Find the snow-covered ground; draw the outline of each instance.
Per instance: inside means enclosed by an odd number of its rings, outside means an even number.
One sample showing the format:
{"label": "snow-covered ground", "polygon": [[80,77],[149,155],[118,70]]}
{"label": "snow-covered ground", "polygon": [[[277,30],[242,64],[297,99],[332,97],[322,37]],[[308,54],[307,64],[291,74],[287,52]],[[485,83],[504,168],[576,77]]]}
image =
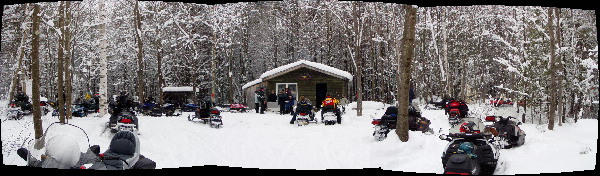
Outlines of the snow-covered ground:
{"label": "snow-covered ground", "polygon": [[[140,116],[140,128],[141,154],[157,162],[157,168],[172,168],[207,165],[268,169],[287,169],[310,170],[380,168],[384,170],[404,171],[422,173],[443,173],[441,155],[448,143],[438,138],[439,132],[447,134],[449,126],[443,110],[431,110],[421,109],[423,116],[431,120],[435,135],[425,135],[419,132],[409,132],[409,142],[401,142],[393,131],[385,141],[375,142],[372,136],[373,129],[371,124],[372,118],[379,118],[384,112],[387,105],[375,102],[364,102],[363,117],[356,117],[355,103],[348,105],[341,125],[327,126],[312,123],[303,127],[289,124],[291,116],[271,113],[263,114],[222,112],[224,126],[220,129],[214,129],[205,124],[189,122],[187,118],[188,113],[178,117],[158,117]],[[578,123],[556,126],[554,131],[547,131],[547,125],[523,124],[521,128],[527,133],[525,145],[516,148],[500,150],[500,160],[495,174],[526,174],[553,173],[588,170],[594,170],[596,163],[598,128],[598,120],[581,119]],[[3,164],[23,166],[27,163],[18,157],[15,151],[33,136],[33,122],[30,116],[19,121],[7,120],[5,114],[1,113],[1,129]],[[101,145],[101,151],[106,150],[112,135],[108,130],[103,134],[104,125],[108,120],[108,116],[96,117],[73,118],[70,123],[83,128],[89,136],[91,145]],[[471,111],[480,115],[513,113],[506,109],[492,109],[477,105],[470,105]],[[56,116],[43,116],[44,127],[57,120]]]}

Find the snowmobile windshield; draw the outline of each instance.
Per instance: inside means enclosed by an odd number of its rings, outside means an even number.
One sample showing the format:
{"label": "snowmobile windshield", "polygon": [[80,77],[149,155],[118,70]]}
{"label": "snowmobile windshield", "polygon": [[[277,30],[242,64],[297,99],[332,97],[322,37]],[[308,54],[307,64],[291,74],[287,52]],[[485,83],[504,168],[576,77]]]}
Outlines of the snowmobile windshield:
{"label": "snowmobile windshield", "polygon": [[[472,122],[476,125],[474,125],[472,126],[471,130],[474,131],[479,131],[481,132],[485,126],[481,120],[482,119],[470,117],[468,118],[463,118],[459,119],[462,120],[457,124],[462,124]],[[461,130],[461,125],[454,125],[454,126],[450,128],[449,133],[453,134],[454,133],[461,133],[460,128]]]}
{"label": "snowmobile windshield", "polygon": [[54,168],[67,169],[75,166],[80,159],[81,153],[85,153],[90,148],[88,136],[83,129],[71,124],[61,124],[56,122],[47,127],[44,134],[41,139],[39,145],[40,147],[36,147],[36,140],[33,139],[29,141],[26,147],[29,151],[28,160],[28,165],[37,160],[41,162],[41,167],[46,168]]}

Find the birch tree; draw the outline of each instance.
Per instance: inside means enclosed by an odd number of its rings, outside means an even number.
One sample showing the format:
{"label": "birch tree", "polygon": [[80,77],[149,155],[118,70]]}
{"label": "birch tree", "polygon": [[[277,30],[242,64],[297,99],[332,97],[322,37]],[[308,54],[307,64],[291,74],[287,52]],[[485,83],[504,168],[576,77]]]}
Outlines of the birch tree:
{"label": "birch tree", "polygon": [[108,108],[107,106],[108,102],[107,95],[108,97],[107,90],[108,86],[107,73],[107,62],[106,49],[107,45],[106,36],[106,25],[107,21],[105,9],[105,4],[104,0],[99,0],[98,5],[99,14],[99,18],[98,22],[100,23],[99,50],[100,67],[99,80],[100,78],[99,85],[99,92],[100,96],[99,101],[99,108],[100,112],[99,117],[103,117],[107,112]]}

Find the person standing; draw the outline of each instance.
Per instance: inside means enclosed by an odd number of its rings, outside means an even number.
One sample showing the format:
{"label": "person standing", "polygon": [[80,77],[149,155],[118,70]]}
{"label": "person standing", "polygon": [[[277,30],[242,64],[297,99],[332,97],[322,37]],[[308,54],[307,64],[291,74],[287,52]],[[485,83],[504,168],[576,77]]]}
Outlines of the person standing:
{"label": "person standing", "polygon": [[295,102],[295,97],[292,95],[287,95],[286,105],[285,107],[286,111],[286,115],[288,113],[294,114],[293,107],[293,106]]}
{"label": "person standing", "polygon": [[259,113],[259,98],[258,91],[255,91],[254,95],[255,97],[254,101],[255,103],[255,109],[256,113]]}
{"label": "person standing", "polygon": [[259,108],[260,106],[260,114],[264,114],[264,112],[266,108],[266,99],[265,95],[264,88],[260,88],[257,94],[258,94],[258,101],[260,105]]}
{"label": "person standing", "polygon": [[277,102],[277,100],[278,96],[276,95],[274,90],[271,90],[271,92],[268,97],[268,102]]}
{"label": "person standing", "polygon": [[287,97],[284,90],[281,90],[280,94],[278,96],[278,104],[280,108],[280,115],[286,114],[285,113],[285,109]]}

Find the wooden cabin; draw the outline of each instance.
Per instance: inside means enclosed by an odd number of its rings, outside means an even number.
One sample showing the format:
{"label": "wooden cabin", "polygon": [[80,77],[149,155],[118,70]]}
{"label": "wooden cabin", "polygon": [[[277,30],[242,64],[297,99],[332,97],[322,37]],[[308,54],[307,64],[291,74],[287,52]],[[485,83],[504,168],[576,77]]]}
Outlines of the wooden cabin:
{"label": "wooden cabin", "polygon": [[[264,87],[267,98],[273,89],[277,95],[284,88],[289,88],[297,101],[301,95],[307,98],[316,106],[320,107],[321,103],[325,98],[328,93],[332,96],[338,99],[344,97],[348,98],[350,82],[352,81],[353,77],[350,73],[333,67],[322,64],[303,60],[285,65],[263,73],[260,78],[245,84],[242,88],[244,95],[246,104],[252,109],[254,108],[255,96],[254,92]],[[273,106],[273,103],[269,103],[269,106]]]}

